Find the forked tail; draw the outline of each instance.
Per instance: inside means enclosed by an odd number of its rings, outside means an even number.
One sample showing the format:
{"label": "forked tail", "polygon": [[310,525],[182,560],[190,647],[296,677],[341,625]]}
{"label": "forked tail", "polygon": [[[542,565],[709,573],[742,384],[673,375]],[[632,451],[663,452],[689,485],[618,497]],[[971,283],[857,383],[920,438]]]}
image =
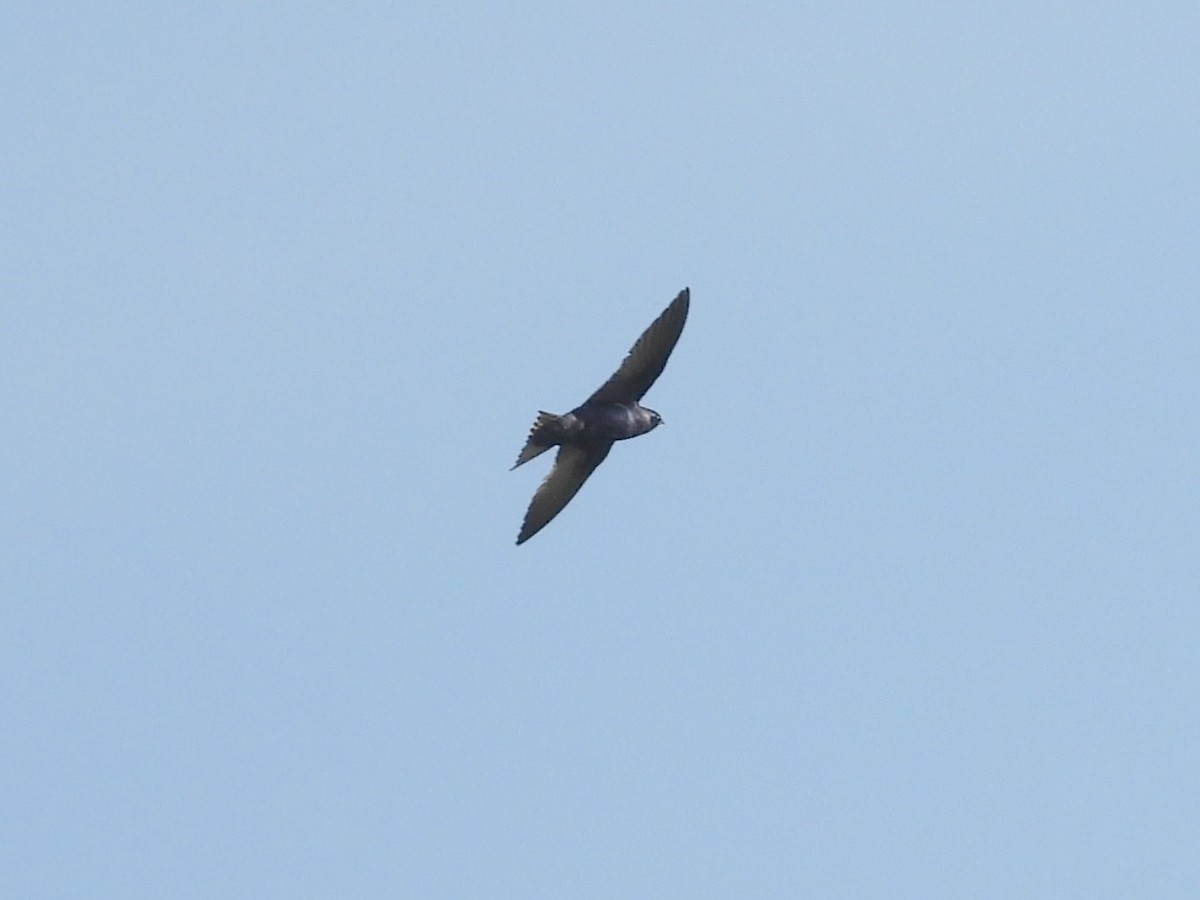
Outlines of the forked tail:
{"label": "forked tail", "polygon": [[539,414],[532,427],[526,442],[515,463],[513,469],[536,457],[560,442],[562,431],[560,423],[560,416],[539,410]]}

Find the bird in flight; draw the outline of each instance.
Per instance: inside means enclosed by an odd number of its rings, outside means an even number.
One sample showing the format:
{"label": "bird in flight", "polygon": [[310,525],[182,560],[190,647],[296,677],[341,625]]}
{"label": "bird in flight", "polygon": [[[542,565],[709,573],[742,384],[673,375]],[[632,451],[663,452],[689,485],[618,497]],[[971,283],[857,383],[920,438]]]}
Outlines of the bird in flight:
{"label": "bird in flight", "polygon": [[567,504],[610,451],[615,442],[645,434],[663,422],[658,412],[641,406],[639,402],[662,372],[681,334],[688,313],[690,294],[686,287],[639,338],[616,372],[581,405],[565,415],[540,412],[513,469],[525,463],[554,446],[559,447],[554,464],[532,499],[516,542],[519,546],[548,524]]}

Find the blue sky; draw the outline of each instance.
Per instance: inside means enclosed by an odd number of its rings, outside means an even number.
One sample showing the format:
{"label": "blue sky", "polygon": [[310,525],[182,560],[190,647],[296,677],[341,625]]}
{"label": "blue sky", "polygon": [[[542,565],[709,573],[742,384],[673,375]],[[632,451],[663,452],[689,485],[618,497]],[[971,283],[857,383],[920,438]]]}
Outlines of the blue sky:
{"label": "blue sky", "polygon": [[[0,895],[15,897],[1184,897],[1200,892],[1199,606],[1200,14],[1193,3],[808,4],[12,4],[0,17],[4,128],[0,130],[0,375],[2,506]],[[646,399],[667,424],[617,449],[560,518],[520,549],[512,541],[548,459],[508,472],[537,409],[569,410],[608,377],[637,335],[686,284],[692,315],[668,370]]]}

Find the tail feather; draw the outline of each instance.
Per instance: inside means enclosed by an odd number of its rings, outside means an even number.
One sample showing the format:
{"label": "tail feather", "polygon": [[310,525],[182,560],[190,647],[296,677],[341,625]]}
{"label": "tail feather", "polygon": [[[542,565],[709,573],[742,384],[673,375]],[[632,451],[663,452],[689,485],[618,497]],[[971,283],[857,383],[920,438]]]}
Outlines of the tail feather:
{"label": "tail feather", "polygon": [[560,427],[560,416],[539,410],[539,414],[532,427],[526,442],[515,463],[513,469],[534,458],[559,443]]}

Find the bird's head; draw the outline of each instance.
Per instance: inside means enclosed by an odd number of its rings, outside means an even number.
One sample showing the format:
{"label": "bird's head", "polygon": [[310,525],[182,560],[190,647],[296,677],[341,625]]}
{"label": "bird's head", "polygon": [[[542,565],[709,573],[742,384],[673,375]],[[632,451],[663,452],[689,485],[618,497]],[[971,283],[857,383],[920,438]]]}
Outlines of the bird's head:
{"label": "bird's head", "polygon": [[649,429],[651,430],[663,423],[663,419],[659,413],[653,410],[647,409],[646,411],[649,415]]}

